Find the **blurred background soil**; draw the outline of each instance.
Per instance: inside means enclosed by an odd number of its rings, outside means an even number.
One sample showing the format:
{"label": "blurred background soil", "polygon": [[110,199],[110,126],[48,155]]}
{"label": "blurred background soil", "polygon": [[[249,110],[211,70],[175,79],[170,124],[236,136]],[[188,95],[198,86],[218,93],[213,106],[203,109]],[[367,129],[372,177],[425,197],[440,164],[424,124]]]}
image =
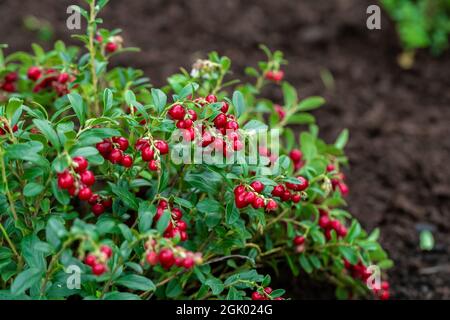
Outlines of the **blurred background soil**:
{"label": "blurred background soil", "polygon": [[[114,59],[114,63],[142,68],[156,87],[164,85],[166,77],[182,66],[189,69],[194,60],[213,50],[232,59],[234,73],[244,79],[243,70],[247,64],[254,65],[263,56],[257,45],[263,43],[274,49],[282,50],[289,61],[285,78],[294,84],[301,96],[322,95],[329,101],[324,108],[315,112],[321,129],[321,136],[331,143],[343,128],[349,128],[351,136],[347,149],[351,167],[346,172],[351,191],[348,200],[350,210],[369,231],[376,227],[381,229],[381,242],[396,263],[388,273],[394,299],[450,299],[450,89],[450,51],[437,58],[426,52],[419,52],[412,70],[405,71],[398,66],[396,59],[401,50],[393,25],[386,14],[382,12],[382,30],[369,31],[366,27],[366,8],[377,1],[355,0],[245,0],[194,0],[184,1],[162,0],[112,0],[102,15],[108,28],[122,28],[126,46],[136,46],[143,50],[139,53],[128,53]],[[9,43],[9,51],[30,50],[30,43],[36,41],[48,48],[50,42],[38,41],[37,34],[24,27],[24,17],[32,15],[51,24],[54,38],[73,43],[70,36],[76,32],[67,29],[65,25],[67,5],[79,4],[79,0],[0,0],[0,43]],[[294,287],[289,276],[279,278],[279,284],[288,288],[293,297],[309,299],[334,299],[333,288],[314,283],[304,277],[296,279]],[[436,241],[435,249],[429,252],[419,250],[419,232],[424,228],[432,231]],[[325,86],[322,76],[330,73],[334,80],[331,85]],[[276,99],[280,99],[279,93],[268,92]]]}

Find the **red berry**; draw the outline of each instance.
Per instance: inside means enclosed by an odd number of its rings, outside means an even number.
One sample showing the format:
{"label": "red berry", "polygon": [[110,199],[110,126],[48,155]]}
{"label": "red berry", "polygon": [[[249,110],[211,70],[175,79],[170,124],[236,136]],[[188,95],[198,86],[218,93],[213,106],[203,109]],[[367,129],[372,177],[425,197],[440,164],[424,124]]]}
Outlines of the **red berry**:
{"label": "red berry", "polygon": [[149,146],[148,140],[147,140],[143,138],[139,138],[136,142],[135,144],[135,148],[138,150],[140,150],[144,149],[144,148]]}
{"label": "red berry", "polygon": [[27,72],[27,77],[31,80],[35,81],[39,79],[40,78],[42,73],[39,67],[33,66],[29,68]]}
{"label": "red berry", "polygon": [[102,202],[102,203],[105,208],[111,208],[112,206],[112,199],[110,198],[106,198],[108,199],[104,199]]}
{"label": "red berry", "polygon": [[275,82],[279,82],[283,80],[284,76],[284,71],[280,70],[278,71],[273,71],[272,75],[272,79],[270,80],[273,80]]}
{"label": "red berry", "polygon": [[93,185],[95,182],[95,177],[92,171],[86,170],[80,174],[81,182],[89,186]]}
{"label": "red berry", "polygon": [[74,166],[74,170],[78,173],[84,172],[87,168],[88,166],[88,162],[85,158],[81,156],[77,156],[72,159],[75,165]]}
{"label": "red berry", "polygon": [[303,191],[308,188],[309,184],[309,182],[306,178],[302,176],[298,176],[297,179],[299,182],[300,183],[296,184],[296,191]]}
{"label": "red berry", "polygon": [[381,293],[380,298],[382,300],[389,300],[390,296],[389,291],[385,290]]}
{"label": "red berry", "polygon": [[284,201],[289,201],[291,197],[291,192],[289,190],[285,190],[283,194],[281,196],[281,200]]}
{"label": "red berry", "polygon": [[68,188],[68,192],[70,196],[72,196],[76,195],[77,191],[77,188],[75,186],[71,186],[73,187]]}
{"label": "red berry", "polygon": [[111,248],[112,247],[110,247],[106,245],[102,245],[100,249],[101,252],[105,254],[107,258],[111,258],[113,252]]}
{"label": "red berry", "polygon": [[57,79],[58,82],[62,84],[65,84],[69,79],[69,75],[70,74],[62,72],[64,73],[59,74],[58,78]]}
{"label": "red berry", "polygon": [[327,173],[328,172],[331,172],[335,170],[335,166],[332,164],[328,164],[326,168]]}
{"label": "red berry", "polygon": [[345,237],[346,236],[348,231],[347,232],[347,228],[343,225],[341,224],[339,228],[336,231],[338,235],[339,236],[341,237]]}
{"label": "red berry", "polygon": [[152,147],[148,146],[149,147],[143,147],[141,150],[142,159],[145,161],[149,161],[154,159],[154,151]]}
{"label": "red berry", "polygon": [[292,195],[291,199],[293,203],[299,203],[301,199],[301,195],[297,193],[297,194]]}
{"label": "red berry", "polygon": [[245,192],[245,187],[244,185],[240,185],[236,187],[235,186],[234,193],[236,195],[237,195],[241,194]]}
{"label": "red berry", "polygon": [[381,289],[385,290],[389,290],[390,285],[389,284],[387,281],[382,281],[381,284]]}
{"label": "red berry", "polygon": [[149,264],[150,265],[154,266],[155,265],[158,263],[158,255],[153,251],[149,252],[148,252],[146,256],[146,259]]}
{"label": "red berry", "polygon": [[169,109],[168,113],[171,118],[175,120],[183,120],[186,114],[186,112],[183,106],[178,104],[173,106]]}
{"label": "red berry", "polygon": [[295,236],[293,240],[294,245],[302,245],[305,241],[305,237],[303,236]]}
{"label": "red berry", "polygon": [[159,169],[159,162],[156,160],[151,160],[148,164],[148,166],[149,170],[154,171],[158,171]]}
{"label": "red berry", "polygon": [[88,254],[85,259],[85,264],[92,267],[96,264],[96,260],[97,260],[96,256],[92,254]]}
{"label": "red berry", "polygon": [[169,148],[168,143],[162,140],[159,140],[155,142],[155,147],[159,150],[161,155],[167,154],[169,152]]}
{"label": "red berry", "polygon": [[127,168],[130,168],[133,164],[133,159],[130,155],[126,155],[122,158],[121,165]]}
{"label": "red berry", "polygon": [[58,186],[62,189],[68,189],[74,186],[74,180],[72,176],[69,172],[68,173],[67,171],[58,176]]}
{"label": "red berry", "polygon": [[303,155],[301,151],[297,149],[293,149],[289,154],[289,156],[292,160],[294,162],[298,162],[302,160]]}
{"label": "red berry", "polygon": [[189,142],[194,140],[195,138],[195,132],[193,127],[188,128],[190,129],[183,129],[183,131],[182,133],[185,141]]}
{"label": "red berry", "polygon": [[187,225],[185,221],[184,220],[180,220],[177,222],[177,226],[180,231],[186,231],[187,227]]}
{"label": "red berry", "polygon": [[181,219],[183,215],[181,210],[177,208],[173,208],[171,214],[172,214],[172,218],[175,220],[179,220]]}
{"label": "red berry", "polygon": [[206,102],[212,104],[210,103],[214,103],[217,102],[217,98],[216,96],[211,94],[212,95],[209,95],[205,98]]}
{"label": "red berry", "polygon": [[205,131],[202,136],[202,141],[201,143],[202,147],[206,147],[211,144],[214,140],[214,137],[207,131]]}
{"label": "red berry", "polygon": [[214,120],[214,124],[216,128],[225,128],[225,127],[227,124],[227,118],[225,114],[224,113],[220,113]]}
{"label": "red berry", "polygon": [[180,231],[180,240],[182,241],[186,241],[188,238],[188,236],[186,232],[184,231]]}
{"label": "red berry", "polygon": [[106,266],[104,264],[100,263],[96,263],[92,268],[92,270],[93,274],[99,276],[106,272]]}
{"label": "red berry", "polygon": [[252,207],[255,209],[263,208],[264,206],[264,199],[260,197],[257,197],[253,200]]}
{"label": "red berry", "polygon": [[115,52],[117,50],[117,46],[116,44],[112,42],[108,42],[105,47],[106,52],[111,53]]}
{"label": "red berry", "polygon": [[335,230],[336,232],[340,227],[341,225],[339,221],[337,220],[331,220],[329,226],[330,228]]}
{"label": "red berry", "polygon": [[277,187],[276,185],[272,191],[272,195],[274,196],[281,197],[284,193],[285,189],[283,185],[277,185]]}
{"label": "red berry", "polygon": [[277,113],[280,120],[283,120],[285,118],[286,114],[286,112],[283,107],[277,104],[274,105],[275,110]]}
{"label": "red berry", "polygon": [[263,296],[259,293],[255,291],[256,292],[253,292],[251,297],[253,301],[254,300],[263,300],[264,298],[264,296]]}
{"label": "red berry", "polygon": [[113,140],[113,142],[117,143],[119,145],[119,149],[123,151],[126,151],[129,145],[129,143],[127,139],[123,137],[114,137]]}
{"label": "red berry", "polygon": [[226,113],[228,111],[229,107],[228,103],[224,102],[222,102],[221,112],[222,111],[224,113]]}
{"label": "red berry", "polygon": [[193,267],[195,263],[193,259],[189,257],[185,258],[183,262],[183,266],[185,269],[189,269]]}
{"label": "red berry", "polygon": [[273,291],[271,287],[266,287],[264,290],[266,294],[271,294],[272,292]]}
{"label": "red berry", "polygon": [[348,195],[349,191],[348,185],[343,182],[339,182],[338,184],[338,188],[339,188],[342,195],[344,196]]}
{"label": "red berry", "polygon": [[197,119],[197,114],[194,110],[190,109],[187,112],[190,117],[190,118],[194,123]]}
{"label": "red berry", "polygon": [[243,146],[244,147],[243,143],[239,140],[235,140],[233,143],[233,149],[234,151],[238,151],[242,150]]}
{"label": "red berry", "polygon": [[99,152],[103,155],[105,156],[109,154],[112,150],[113,146],[111,142],[109,140],[105,140],[101,142],[96,144],[96,147]]}
{"label": "red berry", "polygon": [[91,209],[94,215],[98,216],[102,214],[103,212],[104,214],[105,208],[102,203],[97,203],[93,205]]}
{"label": "red berry", "polygon": [[246,193],[241,193],[236,195],[235,196],[235,203],[237,208],[244,208],[248,204],[245,199],[246,195]]}
{"label": "red berry", "polygon": [[225,128],[228,130],[235,130],[239,129],[239,126],[237,122],[233,120],[228,122],[227,121]]}
{"label": "red berry", "polygon": [[78,198],[81,200],[85,200],[86,201],[90,199],[92,195],[92,192],[90,188],[89,187],[85,187],[81,189],[80,190],[78,194]]}
{"label": "red berry", "polygon": [[96,204],[98,202],[99,196],[98,194],[92,194],[91,198],[88,201],[89,204],[92,205]]}
{"label": "red berry", "polygon": [[4,79],[5,79],[5,82],[14,82],[16,81],[18,77],[17,73],[13,72],[11,72],[7,74]]}
{"label": "red berry", "polygon": [[270,199],[266,205],[266,210],[269,211],[273,211],[277,209],[278,208],[278,204],[272,199]]}
{"label": "red berry", "polygon": [[190,119],[186,119],[185,121],[184,119],[184,128],[187,129],[192,129],[193,123],[194,122]]}
{"label": "red berry", "polygon": [[244,201],[248,204],[252,204],[256,197],[254,192],[246,192],[244,196]]}
{"label": "red berry", "polygon": [[109,159],[112,163],[116,164],[121,162],[123,157],[123,152],[121,150],[117,149],[113,149],[109,155]]}
{"label": "red berry", "polygon": [[168,268],[169,268],[174,264],[175,260],[173,253],[170,249],[164,248],[159,253],[158,257],[160,262],[163,267]]}
{"label": "red berry", "polygon": [[330,224],[330,220],[329,217],[324,215],[319,218],[319,226],[324,229],[328,228],[329,224]]}
{"label": "red berry", "polygon": [[264,184],[257,180],[257,181],[252,182],[250,185],[253,189],[255,192],[260,193],[264,190]]}
{"label": "red berry", "polygon": [[180,129],[184,129],[186,126],[186,124],[184,120],[180,120],[176,122],[176,127]]}

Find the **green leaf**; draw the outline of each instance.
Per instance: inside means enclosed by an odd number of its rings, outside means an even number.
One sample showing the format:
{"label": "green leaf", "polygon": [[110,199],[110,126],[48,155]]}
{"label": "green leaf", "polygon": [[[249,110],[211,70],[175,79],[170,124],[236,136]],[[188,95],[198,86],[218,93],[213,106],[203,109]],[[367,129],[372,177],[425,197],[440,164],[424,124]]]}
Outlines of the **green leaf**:
{"label": "green leaf", "polygon": [[299,258],[300,265],[301,265],[304,270],[308,273],[311,273],[313,270],[313,266],[312,268],[311,264],[305,254],[302,253]]}
{"label": "green leaf", "polygon": [[163,234],[170,222],[171,218],[171,212],[168,210],[164,210],[163,214],[162,215],[158,221],[157,220],[156,229],[157,229],[159,233]]}
{"label": "green leaf", "polygon": [[24,186],[23,193],[26,197],[33,197],[39,194],[43,191],[44,187],[43,185],[37,183],[31,182]]}
{"label": "green leaf", "polygon": [[156,108],[159,113],[161,113],[164,109],[167,102],[167,97],[165,93],[161,90],[160,89],[152,88],[151,91],[152,98]]}
{"label": "green leaf", "polygon": [[351,243],[360,235],[362,230],[360,224],[355,220],[354,219],[346,237],[347,241]]}
{"label": "green leaf", "polygon": [[340,252],[344,257],[346,259],[353,265],[357,264],[359,260],[357,251],[351,247],[345,246],[339,246],[338,248]]}
{"label": "green leaf", "polygon": [[344,129],[340,134],[337,139],[334,145],[335,145],[335,147],[342,150],[344,148],[348,141],[349,135],[349,133],[348,129]]}
{"label": "green leaf", "polygon": [[315,144],[315,140],[313,136],[309,133],[307,132],[302,132],[300,136],[300,141],[301,151],[302,151],[305,158],[305,159],[310,160],[314,158],[317,154],[317,148]]}
{"label": "green leaf", "polygon": [[12,120],[15,113],[22,105],[23,101],[17,98],[13,97],[14,98],[10,98],[6,107],[6,115],[7,119],[11,121]]}
{"label": "green leaf", "polygon": [[64,205],[68,205],[70,201],[70,197],[68,193],[67,192],[62,190],[58,187],[57,181],[55,178],[51,183],[52,188],[52,192],[55,197],[60,204]]}
{"label": "green leaf", "polygon": [[297,98],[297,93],[294,87],[289,84],[290,83],[284,82],[283,81],[282,88],[285,106],[288,108],[289,108],[297,104],[298,96]]}
{"label": "green leaf", "polygon": [[119,292],[115,291],[115,292],[106,293],[103,299],[106,300],[141,300],[141,299],[138,295],[126,292]]}
{"label": "green leaf", "polygon": [[170,298],[174,298],[179,296],[183,291],[183,290],[178,280],[176,279],[172,279],[168,284],[165,292],[167,297]]}
{"label": "green leaf", "polygon": [[247,130],[262,131],[267,130],[268,126],[260,121],[256,120],[251,120],[245,124],[243,128],[243,129]]}
{"label": "green leaf", "polygon": [[86,112],[85,105],[83,101],[83,99],[79,94],[75,93],[71,93],[67,95],[67,96],[74,111],[76,115],[79,120],[81,126],[83,126],[84,125]]}
{"label": "green leaf", "polygon": [[116,284],[126,287],[130,289],[144,291],[152,291],[156,290],[156,287],[153,282],[149,279],[143,276],[131,274],[127,275],[125,275],[116,280]]}
{"label": "green leaf", "polygon": [[211,288],[213,294],[215,295],[219,295],[224,289],[225,288],[223,283],[220,279],[216,278],[208,278],[210,279],[206,280],[205,284]]}
{"label": "green leaf", "polygon": [[235,91],[233,94],[232,101],[235,108],[236,114],[236,115],[238,118],[245,112],[246,108],[245,101],[243,95],[240,91]]}
{"label": "green leaf", "polygon": [[218,212],[220,212],[222,208],[222,206],[218,201],[211,199],[207,198],[199,202],[196,207],[197,207],[197,210],[203,213]]}
{"label": "green leaf", "polygon": [[298,110],[301,111],[308,111],[316,109],[323,105],[326,102],[324,98],[317,96],[311,96],[313,97],[309,97],[301,101],[298,105]]}
{"label": "green leaf", "polygon": [[234,224],[235,222],[239,220],[239,218],[240,214],[238,209],[236,207],[234,201],[227,203],[226,212],[226,223],[230,225]]}
{"label": "green leaf", "polygon": [[189,201],[179,197],[175,197],[173,201],[182,207],[189,208],[189,209],[193,208],[193,204]]}
{"label": "green leaf", "polygon": [[134,210],[138,210],[138,203],[136,198],[133,193],[132,193],[124,187],[120,187],[116,185],[110,184],[112,192],[122,201],[125,205]]}
{"label": "green leaf", "polygon": [[148,202],[143,201],[139,204],[138,215],[139,222],[138,223],[139,230],[140,232],[144,232],[150,229],[153,219],[154,216],[156,212],[156,207]]}
{"label": "green leaf", "polygon": [[55,148],[58,149],[60,148],[60,142],[59,140],[56,132],[51,125],[51,123],[47,120],[38,119],[34,119],[33,122],[35,125],[40,131]]}
{"label": "green leaf", "polygon": [[429,251],[433,249],[434,247],[434,243],[435,243],[433,235],[429,230],[422,230],[420,234],[420,246],[421,250]]}
{"label": "green leaf", "polygon": [[11,293],[15,295],[19,295],[23,293],[28,289],[40,281],[42,275],[42,271],[40,269],[36,268],[30,268],[20,273],[14,280],[11,286]]}
{"label": "green leaf", "polygon": [[113,94],[111,90],[107,88],[104,91],[103,96],[103,100],[104,108],[103,113],[104,115],[108,114],[111,109],[112,109],[113,103]]}

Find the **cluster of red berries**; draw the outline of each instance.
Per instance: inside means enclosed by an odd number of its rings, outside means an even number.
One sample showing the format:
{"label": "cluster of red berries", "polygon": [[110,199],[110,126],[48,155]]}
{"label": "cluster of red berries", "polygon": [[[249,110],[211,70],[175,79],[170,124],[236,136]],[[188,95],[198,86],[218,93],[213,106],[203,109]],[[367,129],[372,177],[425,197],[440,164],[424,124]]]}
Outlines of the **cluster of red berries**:
{"label": "cluster of red berries", "polygon": [[273,70],[275,71],[270,70],[265,73],[265,78],[268,80],[278,83],[282,81],[284,77],[284,71],[280,70]]}
{"label": "cluster of red berries", "polygon": [[114,137],[111,139],[104,139],[103,141],[96,144],[96,148],[103,157],[109,161],[114,164],[119,164],[129,169],[133,164],[133,160],[132,156],[123,153],[128,149],[129,143],[127,139],[123,137]]}
{"label": "cluster of red berries", "polygon": [[266,199],[261,193],[265,188],[264,184],[259,181],[255,181],[248,185],[239,185],[234,189],[235,203],[237,208],[243,208],[250,205],[255,209],[265,208],[266,211],[273,211],[277,209],[278,205],[276,201],[272,199]]}
{"label": "cluster of red berries", "polygon": [[[2,117],[0,117],[0,136],[10,132],[10,127],[6,118]],[[18,128],[17,124],[12,127],[12,131],[13,133],[17,131],[18,129]]]}
{"label": "cluster of red berries", "polygon": [[[360,261],[357,264],[353,265],[348,261],[344,258],[344,265],[346,269],[353,278],[358,279],[366,283],[371,275],[371,273],[367,267]],[[386,281],[382,281],[379,288],[373,287],[372,290],[381,300],[388,300],[390,296],[389,289],[389,283]]]}
{"label": "cluster of red berries", "polygon": [[284,184],[279,184],[273,188],[272,193],[273,197],[278,197],[284,202],[291,201],[294,203],[298,203],[302,198],[302,192],[308,188],[310,182],[306,178],[302,176],[297,176],[298,183],[293,183],[287,182],[283,185]]}
{"label": "cluster of red berries", "polygon": [[112,248],[106,245],[102,245],[99,250],[98,252],[88,254],[85,259],[85,264],[91,267],[92,271],[93,274],[99,276],[101,275],[107,271],[107,262],[112,256],[113,253]]}
{"label": "cluster of red berries", "polygon": [[143,161],[148,162],[148,167],[150,171],[158,171],[160,167],[160,155],[168,154],[169,150],[169,146],[167,142],[163,140],[157,140],[153,142],[151,140],[144,138],[140,138],[136,141],[135,148],[141,152],[141,156]]}
{"label": "cluster of red berries", "polygon": [[1,83],[0,88],[4,91],[9,92],[11,93],[16,91],[16,86],[15,82],[17,81],[18,77],[17,73],[15,72],[11,72],[7,74],[6,74],[4,78],[4,81]]}
{"label": "cluster of red berries", "polygon": [[173,238],[178,235],[181,241],[184,241],[188,239],[187,231],[187,226],[186,222],[182,219],[183,215],[182,211],[178,208],[169,208],[169,204],[164,200],[160,200],[158,204],[157,211],[156,216],[155,214],[154,220],[157,221],[160,219],[164,212],[164,210],[169,209],[171,212],[171,217],[168,224],[167,228],[165,229],[164,236],[166,238]]}
{"label": "cluster of red berries", "polygon": [[69,93],[68,85],[75,80],[75,77],[65,72],[59,72],[56,70],[51,68],[43,71],[42,69],[36,66],[33,66],[28,69],[27,76],[30,80],[37,82],[33,89],[33,92],[37,93],[44,89],[53,88],[59,97]]}
{"label": "cluster of red berries", "polygon": [[151,266],[155,266],[159,263],[163,268],[168,269],[174,266],[179,267],[186,269],[190,269],[197,265],[201,264],[203,261],[201,253],[195,253],[185,249],[185,248],[178,246],[174,248],[167,248],[157,249],[156,241],[153,239],[146,243],[146,247],[147,251],[146,256],[146,260]]}
{"label": "cluster of red berries", "polygon": [[273,291],[271,287],[267,287],[262,290],[262,293],[255,291],[252,293],[251,298],[253,300],[284,300],[284,298],[280,297],[272,298],[270,295]]}
{"label": "cluster of red berries", "polygon": [[303,156],[303,153],[298,149],[292,149],[294,150],[290,151],[289,156],[293,162],[294,166],[294,171],[297,171],[303,167],[304,163],[302,160]]}
{"label": "cluster of red berries", "polygon": [[[338,188],[343,196],[345,196],[349,193],[349,189],[347,185],[344,181],[345,179],[345,175],[341,172],[335,174],[331,180],[331,182],[333,190],[337,190],[335,189]],[[327,166],[327,172],[332,173],[335,171],[335,167],[332,163]]]}
{"label": "cluster of red berries", "polygon": [[328,212],[324,210],[320,209],[319,210],[319,225],[324,231],[325,236],[327,240],[331,240],[331,231],[334,229],[338,237],[344,237],[346,236],[348,231],[346,227],[338,220],[334,219],[330,219]]}
{"label": "cluster of red berries", "polygon": [[87,169],[89,164],[85,158],[81,156],[77,156],[72,159],[71,168],[64,171],[58,174],[58,184],[59,188],[68,190],[70,196],[78,196],[79,200],[86,201],[92,206],[92,212],[96,215],[102,214],[106,208],[110,208],[112,205],[111,199],[103,199],[98,195],[92,193],[91,187],[95,182],[95,176],[93,172]]}
{"label": "cluster of red berries", "polygon": [[171,118],[176,121],[176,127],[182,130],[183,136],[186,141],[193,141],[195,138],[195,131],[193,126],[195,121],[197,120],[197,114],[194,110],[190,109],[186,110],[182,105],[176,104],[169,109],[168,114]]}

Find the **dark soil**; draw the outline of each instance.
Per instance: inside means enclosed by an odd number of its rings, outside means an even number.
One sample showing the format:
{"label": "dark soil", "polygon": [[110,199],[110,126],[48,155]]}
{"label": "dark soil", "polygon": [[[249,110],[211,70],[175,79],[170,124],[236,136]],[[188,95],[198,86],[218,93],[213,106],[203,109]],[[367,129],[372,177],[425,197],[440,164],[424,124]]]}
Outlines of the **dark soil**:
{"label": "dark soil", "polygon": [[[400,50],[393,26],[383,13],[382,30],[368,31],[365,24],[367,6],[375,1],[357,0],[317,0],[305,1],[283,0],[221,0],[211,1],[201,0],[179,1],[160,0],[146,1],[142,0],[126,1],[113,0],[103,15],[107,27],[121,27],[127,45],[143,48],[140,54],[128,54],[116,59],[117,63],[143,68],[156,86],[162,85],[166,77],[181,66],[188,68],[195,59],[214,49],[234,60],[234,71],[241,76],[244,65],[264,58],[257,46],[261,43],[283,51],[290,63],[287,69],[287,79],[297,87],[302,97],[310,95],[324,95],[329,102],[326,107],[316,113],[324,138],[331,142],[343,128],[350,128],[351,137],[347,150],[351,165],[347,175],[351,191],[348,201],[351,212],[360,219],[367,229],[381,227],[381,241],[395,262],[395,267],[388,272],[394,299],[450,299],[450,171],[448,162],[450,158],[450,51],[438,58],[431,57],[427,52],[419,52],[414,68],[406,72],[397,66],[396,57]],[[1,22],[0,42],[10,44],[11,50],[29,50],[29,41],[36,39],[33,33],[23,29],[21,20],[24,15],[31,14],[50,21],[55,28],[57,37],[68,41],[71,32],[65,28],[66,7],[75,1],[52,0],[28,1],[0,0]],[[300,281],[296,296],[304,298],[334,298],[331,290]],[[436,239],[435,251],[424,253],[419,248],[419,231],[430,227]],[[320,71],[329,70],[334,77],[334,89],[326,89],[320,77]]]}

